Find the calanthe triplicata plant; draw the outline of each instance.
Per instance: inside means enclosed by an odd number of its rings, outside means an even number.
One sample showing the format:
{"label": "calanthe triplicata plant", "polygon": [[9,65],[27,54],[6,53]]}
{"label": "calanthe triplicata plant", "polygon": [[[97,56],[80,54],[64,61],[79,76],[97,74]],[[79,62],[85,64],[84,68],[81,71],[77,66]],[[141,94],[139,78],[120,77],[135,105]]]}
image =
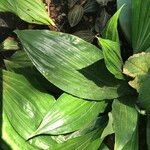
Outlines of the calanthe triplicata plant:
{"label": "calanthe triplicata plant", "polygon": [[[0,142],[2,149],[23,150],[101,150],[105,149],[124,150],[137,150],[142,146],[139,143],[145,142],[143,149],[150,148],[150,89],[150,22],[149,18],[150,14],[150,0],[145,0],[143,3],[142,0],[117,0],[119,10],[111,17],[102,33],[96,37],[97,46],[71,34],[41,29],[43,30],[36,29],[14,30],[19,44],[15,42],[7,44],[7,40],[2,43],[0,52],[8,51],[9,47],[15,47],[15,53],[7,59],[4,59],[4,66],[0,71],[0,85],[2,106],[2,138]],[[39,0],[33,2],[29,1],[5,0],[0,3],[0,11],[15,13],[22,19],[30,23],[49,25],[54,25],[54,21],[47,16],[43,2]],[[123,47],[122,42],[119,37],[118,26],[118,20],[128,43],[133,50],[133,54],[126,61],[121,53]],[[148,117],[144,123],[144,130],[140,130],[141,117]],[[112,138],[114,138],[113,146],[109,143]],[[5,43],[8,49],[4,48]],[[25,9],[28,5],[29,10]]]}

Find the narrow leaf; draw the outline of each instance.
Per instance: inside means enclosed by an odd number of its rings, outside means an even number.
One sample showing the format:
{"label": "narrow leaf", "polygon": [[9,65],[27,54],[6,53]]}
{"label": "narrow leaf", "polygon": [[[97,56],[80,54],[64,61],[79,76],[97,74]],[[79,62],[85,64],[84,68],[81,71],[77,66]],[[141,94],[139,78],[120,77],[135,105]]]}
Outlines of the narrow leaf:
{"label": "narrow leaf", "polygon": [[117,27],[118,29],[118,22],[119,16],[123,7],[123,5],[110,19],[107,24],[106,27],[103,32],[103,38],[111,40],[115,42],[118,42],[119,44],[119,37]]}
{"label": "narrow leaf", "polygon": [[123,63],[120,52],[120,48],[119,47],[120,45],[116,42],[111,41],[106,39],[99,38],[99,42],[102,47],[105,63],[107,68],[116,78],[120,79],[124,79],[122,72],[122,67]]}

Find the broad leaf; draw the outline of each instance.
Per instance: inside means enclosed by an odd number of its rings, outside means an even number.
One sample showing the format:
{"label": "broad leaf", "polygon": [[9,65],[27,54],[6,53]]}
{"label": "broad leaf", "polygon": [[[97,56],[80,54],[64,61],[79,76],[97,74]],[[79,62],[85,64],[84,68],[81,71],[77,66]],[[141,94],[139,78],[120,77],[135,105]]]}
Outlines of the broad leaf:
{"label": "broad leaf", "polygon": [[131,82],[129,82],[130,85],[135,88],[139,91],[140,86],[143,81],[143,77],[146,75],[149,75],[150,63],[150,53],[143,53],[145,52],[137,54],[136,54],[130,57],[126,62],[124,66],[123,73],[135,79]]}
{"label": "broad leaf", "polygon": [[150,53],[144,53],[144,52],[142,53],[133,55],[133,56],[129,58],[127,62],[125,64],[124,69],[124,73],[134,78],[134,80],[129,82],[130,85],[138,91],[139,95],[139,102],[144,109],[150,110],[150,104],[149,99],[150,97],[149,92],[150,78],[150,71],[149,73],[150,67]]}
{"label": "broad leaf", "polygon": [[104,112],[105,108],[107,104],[104,102],[98,102],[86,101],[82,99],[77,98],[67,94],[63,94],[57,101],[54,106],[50,109],[48,113],[46,114],[37,130],[30,136],[33,136],[41,134],[51,134],[55,135],[60,134],[64,134],[78,130],[82,128],[86,128],[92,121],[94,121],[98,114]]}
{"label": "broad leaf", "polygon": [[21,19],[30,23],[43,24],[49,25],[50,24],[54,25],[54,22],[49,17],[44,4],[42,1],[42,0],[11,0],[1,0],[0,7],[0,11],[3,12],[11,12],[19,16]]}
{"label": "broad leaf", "polygon": [[52,83],[64,91],[79,97],[87,99],[100,100],[107,99],[111,99],[123,95],[128,91],[128,86],[127,88],[124,82],[120,86],[120,81],[115,80],[107,71],[105,67],[101,68],[103,56],[101,51],[93,45],[84,41],[81,39],[74,36],[68,34],[55,32],[44,30],[43,31],[37,30],[36,31],[30,30],[26,30],[22,31],[16,31],[17,34],[25,50],[33,63],[40,72]]}
{"label": "broad leaf", "polygon": [[123,62],[121,56],[120,49],[120,45],[116,42],[110,40],[99,38],[99,42],[102,47],[105,63],[107,68],[116,78],[120,79],[124,79],[122,72],[122,68]]}
{"label": "broad leaf", "polygon": [[114,100],[112,107],[113,122],[113,126],[115,134],[115,150],[122,150],[129,141],[131,140],[134,133],[137,127],[138,118],[138,114],[136,110],[133,106],[134,106],[133,104],[134,100],[133,97],[123,97],[118,100]]}
{"label": "broad leaf", "polygon": [[123,5],[110,19],[107,24],[105,29],[103,33],[103,38],[111,40],[115,42],[118,42],[119,44],[119,37],[117,28],[118,26],[118,22],[119,16],[121,12]]}
{"label": "broad leaf", "polygon": [[50,95],[38,90],[32,86],[26,78],[21,75],[6,71],[3,71],[3,102],[4,110],[10,122],[14,128],[24,139],[28,139],[32,132],[35,131],[43,117],[52,106],[55,102],[54,98]]}

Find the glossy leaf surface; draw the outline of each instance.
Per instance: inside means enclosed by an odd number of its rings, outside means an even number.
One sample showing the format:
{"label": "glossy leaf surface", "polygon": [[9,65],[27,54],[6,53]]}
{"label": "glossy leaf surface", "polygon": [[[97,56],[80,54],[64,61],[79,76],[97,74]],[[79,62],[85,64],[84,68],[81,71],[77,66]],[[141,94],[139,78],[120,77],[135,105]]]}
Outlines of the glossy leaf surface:
{"label": "glossy leaf surface", "polygon": [[57,101],[55,104],[49,111],[45,116],[42,121],[40,125],[33,135],[44,134],[53,134],[55,135],[60,134],[64,134],[78,130],[81,128],[85,128],[86,127],[93,121],[94,121],[98,114],[104,112],[105,108],[108,105],[104,102],[94,102],[86,101],[82,99],[77,98],[67,94],[63,94]]}
{"label": "glossy leaf surface", "polygon": [[0,11],[3,12],[11,12],[15,14],[21,18],[21,19],[30,23],[43,24],[49,25],[50,24],[54,25],[54,22],[49,17],[44,4],[42,1],[42,0],[11,0],[1,0],[0,7]]}
{"label": "glossy leaf surface", "polygon": [[28,80],[26,78],[21,75],[6,71],[3,71],[3,101],[4,109],[8,118],[10,122],[14,128],[24,139],[28,139],[28,138],[33,131],[35,131],[43,117],[52,106],[55,102],[54,98],[50,95],[38,90],[30,84]]}
{"label": "glossy leaf surface", "polygon": [[101,51],[93,45],[84,41],[84,40],[68,34],[62,33],[53,32],[45,30],[44,31],[36,30],[37,31],[29,30],[22,31],[16,31],[17,34],[25,50],[33,63],[40,72],[52,83],[64,91],[79,97],[87,99],[100,100],[107,99],[111,99],[117,97],[126,93],[128,89],[124,83],[120,86],[120,84],[117,80],[113,79],[111,75],[107,71],[103,66],[103,70],[100,66],[101,62],[102,64],[103,55]]}

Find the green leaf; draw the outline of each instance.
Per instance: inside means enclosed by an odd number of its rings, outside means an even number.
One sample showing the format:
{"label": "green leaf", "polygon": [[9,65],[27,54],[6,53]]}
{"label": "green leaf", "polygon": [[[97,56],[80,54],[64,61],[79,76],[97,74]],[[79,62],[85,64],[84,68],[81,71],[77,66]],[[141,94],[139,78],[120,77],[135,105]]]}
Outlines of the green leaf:
{"label": "green leaf", "polygon": [[134,99],[135,98],[127,96],[129,97],[125,97],[118,99],[120,100],[114,100],[112,107],[113,123],[115,135],[115,150],[122,150],[129,141],[131,140],[134,133],[137,127],[138,118],[138,114],[135,108],[134,107],[133,102],[134,104]]}
{"label": "green leaf", "polygon": [[80,5],[75,5],[72,10],[69,11],[68,16],[68,20],[71,27],[73,27],[77,25],[81,20],[83,16],[84,12],[84,10],[82,6]]}
{"label": "green leaf", "polygon": [[109,135],[114,133],[113,124],[113,118],[112,113],[108,113],[109,118],[107,126],[105,128],[102,133],[101,138],[104,138]]}
{"label": "green leaf", "polygon": [[[96,130],[98,131],[97,129],[101,130],[99,131],[101,132],[106,124],[106,120],[104,115],[103,117],[101,117],[97,118],[94,122],[91,122],[91,123],[87,128],[76,131],[75,132],[63,135],[54,136],[46,135],[42,135],[35,137],[29,141],[32,145],[36,145],[38,147],[42,149],[44,149],[45,146],[45,149],[55,149],[56,147],[63,148],[63,144],[64,145],[68,147],[71,147],[72,150],[74,148],[74,144],[70,142],[69,143],[66,141],[73,139],[80,139],[80,137],[86,136],[88,134]],[[76,146],[78,147],[77,143]],[[68,144],[68,145],[66,144],[67,142]],[[78,143],[78,140],[77,141]]]}
{"label": "green leaf", "polygon": [[135,54],[136,53],[143,51],[145,51],[149,48],[150,48],[150,18],[149,20],[150,14],[150,0],[144,0],[144,3],[143,0],[132,0],[132,32],[132,46]]}
{"label": "green leaf", "polygon": [[4,51],[13,50],[19,50],[19,47],[17,41],[14,41],[16,40],[10,37],[6,39],[5,39],[0,46],[0,51]]}
{"label": "green leaf", "polygon": [[100,138],[101,132],[103,131],[101,131],[97,129],[98,130],[95,130],[83,136],[78,137],[67,141],[61,144],[54,148],[54,150],[56,149],[57,150],[61,149],[62,150],[84,150],[82,149],[90,150],[94,150],[98,149],[98,148],[102,141]]}
{"label": "green leaf", "polygon": [[91,44],[77,37],[68,34],[55,32],[44,30],[43,31],[39,30],[33,31],[35,30],[24,30],[20,31],[16,31],[17,34],[25,50],[33,63],[40,72],[52,83],[61,89],[66,92],[82,98],[89,99],[97,100],[110,99],[123,95],[128,92],[128,87],[126,87],[126,83],[121,82],[115,79],[111,76],[103,65],[103,56],[102,52],[98,48]]}
{"label": "green leaf", "polygon": [[78,130],[82,128],[86,128],[92,121],[94,121],[98,114],[104,112],[105,108],[108,105],[104,102],[98,102],[86,101],[82,99],[77,98],[67,94],[63,94],[57,101],[54,106],[50,109],[43,119],[39,127],[38,128],[31,136],[33,136],[41,134],[54,134],[52,135],[64,134],[72,132]]}
{"label": "green leaf", "polygon": [[11,12],[15,14],[21,18],[21,19],[30,23],[40,24],[44,24],[48,25],[50,24],[55,25],[51,18],[49,17],[44,4],[42,1],[42,0],[11,0],[1,0],[0,7],[0,11],[3,12]]}
{"label": "green leaf", "polygon": [[102,47],[105,63],[107,68],[116,78],[120,79],[124,79],[122,72],[122,67],[123,63],[120,52],[120,45],[116,42],[110,40],[99,38],[98,37],[99,42]]}
{"label": "green leaf", "polygon": [[123,31],[128,41],[131,43],[131,26],[132,22],[131,13],[131,2],[133,1],[129,0],[117,0],[117,7],[120,8],[123,4],[124,6],[122,10],[122,12],[119,17],[120,24]]}
{"label": "green leaf", "polygon": [[150,114],[148,114],[147,117],[147,142],[148,150],[150,150],[150,141],[149,143],[150,139]]}
{"label": "green leaf", "polygon": [[118,0],[118,6],[120,6],[123,4],[125,4],[125,8],[120,18],[121,25],[125,33],[125,34],[129,40],[130,41],[131,41],[134,52],[135,53],[142,52],[140,51],[145,51],[150,48],[150,43],[149,45],[150,37],[150,18],[149,20],[150,13],[150,9],[149,4],[150,6],[150,2],[149,0],[145,0],[143,4],[143,0]]}
{"label": "green leaf", "polygon": [[118,22],[119,16],[123,7],[123,5],[110,19],[107,24],[106,27],[103,32],[103,38],[111,40],[115,42],[118,42],[119,44],[119,37],[117,28],[118,26]]}
{"label": "green leaf", "polygon": [[29,82],[24,76],[7,71],[3,71],[3,102],[4,110],[10,122],[14,128],[24,139],[28,139],[32,132],[35,131],[43,117],[52,106],[55,102],[54,98],[50,95],[38,90],[29,83]]}
{"label": "green leaf", "polygon": [[24,140],[14,129],[10,123],[5,113],[6,112],[3,112],[3,116],[2,131],[2,139],[8,144],[11,149],[16,150],[36,150],[34,149],[38,150],[38,149],[34,147]]}
{"label": "green leaf", "polygon": [[126,62],[124,67],[124,71],[123,72],[127,75],[135,79],[131,81],[130,80],[129,84],[138,91],[139,95],[138,99],[141,106],[145,109],[150,110],[150,106],[149,99],[150,98],[149,94],[150,90],[149,91],[150,79],[150,53],[146,53],[142,52],[143,53],[136,54],[129,58]]}
{"label": "green leaf", "polygon": [[133,134],[132,137],[128,143],[124,146],[123,150],[138,150],[139,148],[138,137],[139,139],[138,134],[138,129],[136,129]]}

